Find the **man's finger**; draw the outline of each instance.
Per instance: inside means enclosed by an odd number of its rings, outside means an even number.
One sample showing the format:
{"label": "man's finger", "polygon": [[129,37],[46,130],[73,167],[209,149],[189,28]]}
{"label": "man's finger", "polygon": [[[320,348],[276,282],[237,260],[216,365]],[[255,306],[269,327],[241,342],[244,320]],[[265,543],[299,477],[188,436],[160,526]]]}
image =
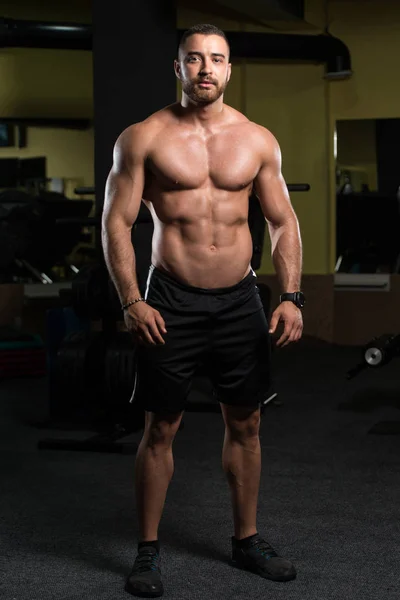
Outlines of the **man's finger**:
{"label": "man's finger", "polygon": [[279,320],[279,315],[276,315],[274,312],[271,318],[269,330],[270,333],[274,333],[278,324]]}
{"label": "man's finger", "polygon": [[150,331],[150,335],[151,335],[154,342],[154,343],[165,344],[165,342],[160,333],[156,319],[148,324],[148,327]]}
{"label": "man's finger", "polygon": [[289,337],[291,331],[290,326],[291,325],[285,324],[285,327],[283,332],[277,343],[277,346],[282,346],[286,345],[286,343]]}
{"label": "man's finger", "polygon": [[159,329],[160,333],[167,333],[165,322],[161,314],[157,313],[156,312],[155,319]]}
{"label": "man's finger", "polygon": [[292,342],[296,342],[300,340],[302,332],[302,326],[298,326],[300,327],[294,327],[291,333],[289,338],[288,343]]}
{"label": "man's finger", "polygon": [[302,335],[303,327],[301,326],[299,327],[298,328],[296,334],[296,341],[299,341],[301,339]]}
{"label": "man's finger", "polygon": [[295,322],[289,322],[285,323],[285,329],[281,338],[279,341],[283,348],[284,347],[288,345],[288,344],[292,342],[297,341],[299,328],[296,324]]}
{"label": "man's finger", "polygon": [[151,334],[151,333],[146,325],[142,325],[139,331],[138,330],[139,335],[143,340],[145,344],[156,345],[156,343],[153,338]]}
{"label": "man's finger", "polygon": [[293,328],[291,331],[289,336],[287,340],[284,345],[285,346],[289,345],[291,343],[296,341],[297,332],[297,328]]}
{"label": "man's finger", "polygon": [[284,342],[283,344],[282,342],[282,348],[285,347],[290,344],[292,340],[291,336],[288,336]]}

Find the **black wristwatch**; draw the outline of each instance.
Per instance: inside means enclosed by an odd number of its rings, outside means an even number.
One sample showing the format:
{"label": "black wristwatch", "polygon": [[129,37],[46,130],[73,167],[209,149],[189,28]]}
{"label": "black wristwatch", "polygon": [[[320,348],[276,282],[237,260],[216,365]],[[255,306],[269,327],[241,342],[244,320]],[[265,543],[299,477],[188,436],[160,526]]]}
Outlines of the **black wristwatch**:
{"label": "black wristwatch", "polygon": [[290,293],[284,293],[280,295],[280,302],[289,301],[293,302],[298,308],[303,308],[305,303],[305,298],[304,294],[300,291],[296,291],[298,292]]}

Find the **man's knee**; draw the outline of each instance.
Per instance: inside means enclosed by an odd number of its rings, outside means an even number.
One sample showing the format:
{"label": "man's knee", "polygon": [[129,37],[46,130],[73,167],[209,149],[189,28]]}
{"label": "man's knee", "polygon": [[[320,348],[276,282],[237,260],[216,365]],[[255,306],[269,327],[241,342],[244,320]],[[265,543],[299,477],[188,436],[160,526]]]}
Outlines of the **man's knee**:
{"label": "man's knee", "polygon": [[179,428],[183,416],[183,412],[178,413],[162,414],[151,412],[145,412],[145,426],[144,437],[148,446],[167,446],[171,445]]}
{"label": "man's knee", "polygon": [[221,405],[227,432],[228,432],[230,436],[238,440],[258,440],[261,415],[260,408],[234,407],[226,405]]}

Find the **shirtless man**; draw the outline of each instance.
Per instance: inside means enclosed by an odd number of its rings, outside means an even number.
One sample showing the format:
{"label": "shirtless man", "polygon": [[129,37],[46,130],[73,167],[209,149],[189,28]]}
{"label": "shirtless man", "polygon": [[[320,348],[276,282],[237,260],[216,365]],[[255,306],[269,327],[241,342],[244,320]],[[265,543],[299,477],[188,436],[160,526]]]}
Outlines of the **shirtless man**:
{"label": "shirtless man", "polygon": [[[199,25],[188,30],[181,40],[175,72],[182,85],[182,102],[168,106],[122,132],[115,144],[113,165],[107,181],[102,228],[102,238],[106,263],[119,295],[126,325],[138,343],[137,381],[133,397],[143,403],[145,413],[145,429],[137,454],[135,468],[135,485],[140,534],[137,557],[125,586],[125,590],[136,596],[155,597],[163,595],[158,531],[168,488],[174,469],[172,444],[181,421],[193,374],[200,360],[206,359],[216,398],[220,403],[225,426],[222,462],[230,486],[233,512],[232,560],[234,564],[277,582],[295,579],[296,572],[292,562],[279,556],[257,531],[256,518],[261,465],[259,433],[260,405],[269,388],[269,339],[280,321],[285,327],[277,345],[284,346],[299,339],[302,333],[300,280],[302,257],[299,227],[281,171],[280,148],[272,134],[223,102],[223,94],[230,77],[229,46],[224,33],[212,25]],[[253,185],[268,224],[274,264],[284,296],[273,314],[268,328],[251,265],[252,241],[247,221],[249,196]],[[145,290],[138,287],[134,251],[131,241],[131,229],[137,217],[141,201],[150,209],[154,222],[151,265]]]}

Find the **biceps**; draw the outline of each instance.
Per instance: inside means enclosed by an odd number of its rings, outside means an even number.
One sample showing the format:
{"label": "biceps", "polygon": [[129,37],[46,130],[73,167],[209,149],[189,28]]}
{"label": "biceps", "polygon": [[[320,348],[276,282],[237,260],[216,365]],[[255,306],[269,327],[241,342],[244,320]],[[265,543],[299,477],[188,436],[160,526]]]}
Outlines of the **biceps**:
{"label": "biceps", "polygon": [[255,184],[255,191],[260,203],[264,216],[268,222],[277,227],[286,223],[289,218],[293,217],[294,213],[285,181],[281,173],[271,173],[265,172],[258,175]]}
{"label": "biceps", "polygon": [[144,168],[138,165],[131,173],[125,172],[117,172],[113,167],[107,179],[105,193],[105,200],[103,214],[103,222],[123,222],[128,228],[132,226],[136,220],[140,207],[144,185]]}

